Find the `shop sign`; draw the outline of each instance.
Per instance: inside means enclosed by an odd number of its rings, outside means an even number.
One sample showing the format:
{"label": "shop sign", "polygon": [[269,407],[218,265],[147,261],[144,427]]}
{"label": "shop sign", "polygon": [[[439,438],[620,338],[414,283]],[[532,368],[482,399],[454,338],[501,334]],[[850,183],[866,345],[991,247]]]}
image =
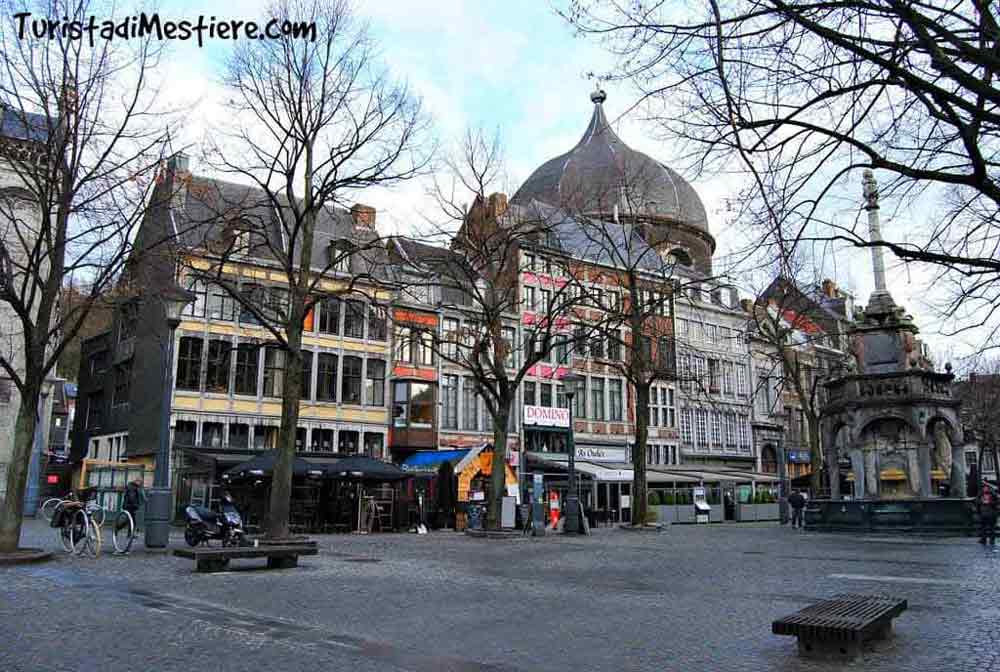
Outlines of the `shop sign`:
{"label": "shop sign", "polygon": [[809,451],[791,450],[787,452],[787,460],[791,463],[798,463],[807,464],[811,462],[811,456]]}
{"label": "shop sign", "polygon": [[554,407],[536,406],[524,405],[524,424],[527,425],[569,428],[569,409]]}
{"label": "shop sign", "polygon": [[577,445],[575,449],[575,455],[576,459],[594,462],[612,462],[621,463],[626,462],[626,451],[624,447],[620,448],[592,446],[584,445]]}

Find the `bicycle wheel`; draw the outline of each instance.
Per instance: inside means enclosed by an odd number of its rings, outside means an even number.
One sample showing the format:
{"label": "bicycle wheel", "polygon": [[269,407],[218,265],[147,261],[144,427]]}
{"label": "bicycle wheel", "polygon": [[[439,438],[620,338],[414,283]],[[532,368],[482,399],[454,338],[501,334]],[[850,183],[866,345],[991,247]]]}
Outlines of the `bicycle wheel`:
{"label": "bicycle wheel", "polygon": [[68,535],[72,554],[79,554],[83,552],[87,537],[90,521],[84,510],[80,509],[73,513],[71,520],[67,523]]}
{"label": "bicycle wheel", "polygon": [[88,509],[88,513],[90,517],[96,524],[99,527],[103,526],[106,518],[106,511],[101,505],[94,505],[92,509]]}
{"label": "bicycle wheel", "polygon": [[131,515],[128,511],[122,510],[117,516],[112,529],[113,535],[113,543],[116,552],[124,554],[129,551],[135,537],[135,528],[134,521]]}
{"label": "bicycle wheel", "polygon": [[[74,550],[74,541],[72,533],[72,518],[68,519],[64,519],[58,529],[59,538],[64,549],[67,553],[72,553]],[[71,515],[60,511],[58,515],[64,515],[68,517]]]}
{"label": "bicycle wheel", "polygon": [[100,527],[93,518],[90,518],[90,524],[85,551],[95,558],[99,557],[102,547],[102,536]]}
{"label": "bicycle wheel", "polygon": [[40,508],[40,512],[46,521],[51,521],[56,509],[62,500],[57,497],[53,498],[50,498],[45,501]]}

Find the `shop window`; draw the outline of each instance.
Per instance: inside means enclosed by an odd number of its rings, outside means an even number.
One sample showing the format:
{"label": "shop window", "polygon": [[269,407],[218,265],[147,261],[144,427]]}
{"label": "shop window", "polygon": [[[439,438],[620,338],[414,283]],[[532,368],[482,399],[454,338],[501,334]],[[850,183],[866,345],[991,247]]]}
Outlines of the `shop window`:
{"label": "shop window", "polygon": [[364,435],[364,454],[375,459],[384,459],[384,435],[381,433],[366,432]]}
{"label": "shop window", "polygon": [[231,343],[224,340],[209,340],[205,386],[205,392],[222,393],[228,393],[229,384]]}
{"label": "shop window", "polygon": [[228,445],[232,448],[249,449],[249,425],[242,423],[231,423],[229,426],[229,436]]}
{"label": "shop window", "polygon": [[257,425],[254,429],[254,450],[273,450],[277,448],[279,427],[266,425]]}
{"label": "shop window", "polygon": [[181,337],[179,343],[177,368],[175,388],[182,390],[192,390],[196,391],[200,389],[200,383],[203,342],[201,338],[189,337]]}
{"label": "shop window", "polygon": [[384,395],[386,368],[386,364],[384,360],[372,358],[367,360],[367,370],[365,384],[365,404],[371,406],[383,407],[385,402]]}
{"label": "shop window", "polygon": [[345,404],[361,404],[362,379],[362,358],[353,356],[345,356],[343,359],[341,402]]}
{"label": "shop window", "polygon": [[338,452],[344,454],[356,454],[359,450],[359,432],[351,430],[340,430],[338,440]]}
{"label": "shop window", "polygon": [[175,425],[174,438],[175,445],[184,446],[194,446],[196,439],[197,423],[193,421],[182,420],[178,420]]}
{"label": "shop window", "polygon": [[334,452],[334,429],[319,429],[313,428],[311,438],[311,450],[315,452]]}
{"label": "shop window", "polygon": [[202,426],[202,437],[201,446],[217,448],[223,446],[223,437],[224,427],[223,423],[213,422],[205,422]]}
{"label": "shop window", "polygon": [[317,386],[316,395],[318,400],[327,401],[336,401],[337,391],[337,380],[338,356],[333,354],[325,353],[319,353],[318,358]]}
{"label": "shop window", "polygon": [[242,343],[237,346],[236,353],[235,394],[253,396],[257,396],[259,356],[259,348],[251,344]]}

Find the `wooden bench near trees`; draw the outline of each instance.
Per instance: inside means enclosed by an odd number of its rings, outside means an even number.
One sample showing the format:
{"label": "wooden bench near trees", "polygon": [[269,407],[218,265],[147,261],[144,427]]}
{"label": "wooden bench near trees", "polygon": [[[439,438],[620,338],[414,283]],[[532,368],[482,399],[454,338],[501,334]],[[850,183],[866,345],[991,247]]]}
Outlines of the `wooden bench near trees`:
{"label": "wooden bench near trees", "polygon": [[232,559],[267,558],[267,569],[291,568],[297,566],[299,555],[318,555],[318,550],[314,542],[288,545],[261,545],[256,547],[200,548],[179,548],[174,550],[174,556],[196,560],[196,571],[204,573],[216,572],[225,570]]}
{"label": "wooden bench near trees", "polygon": [[864,642],[875,639],[882,639],[891,634],[893,619],[907,609],[907,600],[877,595],[841,595],[814,604],[786,617],[773,621],[772,632],[778,635],[793,635],[798,637],[799,652],[802,656],[848,660],[858,655]]}

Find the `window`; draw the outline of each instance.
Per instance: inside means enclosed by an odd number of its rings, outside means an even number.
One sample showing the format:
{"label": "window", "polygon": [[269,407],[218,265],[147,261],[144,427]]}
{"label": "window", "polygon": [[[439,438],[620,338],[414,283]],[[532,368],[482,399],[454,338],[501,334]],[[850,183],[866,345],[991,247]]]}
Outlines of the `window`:
{"label": "window", "polygon": [[222,287],[214,284],[209,286],[207,298],[207,310],[206,314],[209,319],[217,320],[230,321],[234,320],[236,312],[234,298]]}
{"label": "window", "polygon": [[113,406],[117,408],[128,407],[130,402],[131,361],[130,360],[122,364],[115,366],[115,386],[113,400]]}
{"label": "window", "polygon": [[249,442],[249,425],[241,423],[231,423],[229,426],[229,438],[228,443],[229,447],[247,449],[250,447]]}
{"label": "window", "polygon": [[691,445],[693,436],[692,435],[692,410],[689,408],[683,408],[681,411],[681,417],[680,432],[681,440],[684,445]]}
{"label": "window", "polygon": [[86,429],[97,428],[103,424],[104,402],[104,397],[103,393],[100,392],[89,395],[88,402],[86,424]]}
{"label": "window", "polygon": [[365,432],[364,437],[364,454],[375,459],[382,459],[384,456],[384,435],[381,433]]}
{"label": "window", "polygon": [[300,394],[301,400],[312,400],[312,374],[313,352],[309,350],[301,350],[302,364],[302,376]]}
{"label": "window", "polygon": [[441,426],[445,429],[458,429],[458,376],[453,374],[442,375],[442,411]]}
{"label": "window", "polygon": [[735,448],[737,444],[737,418],[735,412],[727,412],[725,415],[725,442],[727,447],[731,448]]}
{"label": "window", "polygon": [[604,395],[605,381],[603,378],[593,377],[591,380],[591,407],[592,413],[591,418],[595,420],[605,420],[605,393]]}
{"label": "window", "polygon": [[387,329],[386,310],[383,306],[370,305],[369,310],[369,339],[377,341],[386,341]]}
{"label": "window", "polygon": [[553,387],[551,383],[540,383],[540,392],[539,405],[545,407],[552,407],[553,403]]}
{"label": "window", "polygon": [[189,278],[187,285],[187,290],[193,294],[194,298],[191,302],[186,304],[182,311],[182,315],[187,316],[200,318],[205,316],[207,287],[205,283],[201,279],[195,278]]}
{"label": "window", "polygon": [[474,379],[467,377],[463,379],[462,398],[462,416],[461,423],[464,430],[478,430],[478,411],[477,398]]}
{"label": "window", "polygon": [[708,359],[709,383],[709,389],[711,393],[716,394],[720,392],[721,386],[721,364],[719,360],[715,359]]}
{"label": "window", "polygon": [[434,362],[433,333],[425,331],[417,334],[415,343],[417,350],[417,359],[416,363],[425,366],[432,366]]}
{"label": "window", "polygon": [[525,296],[525,310],[532,311],[536,311],[536,288],[532,286],[524,286]]}
{"label": "window", "polygon": [[571,340],[568,335],[561,335],[556,337],[554,350],[555,356],[555,363],[559,365],[565,365],[569,363],[570,359],[570,344]]}
{"label": "window", "polygon": [[182,337],[179,343],[177,370],[175,387],[178,389],[199,391],[200,385],[202,350],[202,338]]}
{"label": "window", "polygon": [[237,346],[236,359],[235,394],[257,396],[259,354],[259,348],[251,344],[242,343]]}
{"label": "window", "polygon": [[386,364],[384,360],[378,359],[367,359],[367,370],[365,388],[365,405],[383,407],[385,401],[384,397],[385,385]]}
{"label": "window", "polygon": [[317,384],[316,394],[317,400],[326,401],[336,401],[337,395],[337,381],[338,355],[327,353],[318,353]]}
{"label": "window", "polygon": [[523,404],[529,406],[538,406],[536,393],[537,383],[533,381],[527,381],[524,383]]}
{"label": "window", "polygon": [[551,312],[552,304],[552,294],[550,290],[543,289],[540,291],[541,299],[541,311],[547,314]]}
{"label": "window", "polygon": [[454,360],[457,359],[458,349],[458,344],[460,340],[459,320],[455,318],[444,318],[443,323],[441,351],[444,357]]}
{"label": "window", "polygon": [[362,404],[361,392],[362,388],[362,358],[354,356],[345,356],[343,359],[343,364],[341,392],[341,403],[348,404]]}
{"label": "window", "polygon": [[695,442],[697,446],[704,447],[708,445],[708,413],[706,409],[695,409],[696,421],[696,425]]}
{"label": "window", "polygon": [[265,346],[263,380],[263,395],[271,397],[280,397],[284,389],[284,379],[286,355],[284,351],[275,346]]}
{"label": "window", "polygon": [[658,340],[657,359],[657,365],[659,369],[667,371],[674,371],[674,359],[673,344],[670,338],[661,336]]}
{"label": "window", "polygon": [[608,359],[611,361],[622,361],[622,331],[619,329],[611,332],[608,341]]}
{"label": "window", "polygon": [[609,381],[609,420],[615,422],[620,422],[623,418],[623,387],[622,380],[618,379],[613,379]]}
{"label": "window", "polygon": [[223,340],[210,340],[208,346],[205,387],[206,392],[220,393],[224,394],[228,393],[229,385],[231,342]]}
{"label": "window", "polygon": [[734,381],[735,377],[735,365],[731,362],[723,362],[723,384],[722,389],[724,394],[730,396],[734,395],[735,391]]}
{"label": "window", "polygon": [[289,292],[287,288],[281,287],[269,287],[264,294],[266,302],[264,306],[266,316],[276,321],[281,321],[285,320],[288,314],[289,306]]}
{"label": "window", "polygon": [[275,426],[267,425],[256,425],[254,429],[254,450],[271,450],[277,447],[278,434],[279,428]]}
{"label": "window", "polygon": [[9,378],[0,378],[0,403],[8,404],[11,402],[12,398],[13,381]]}
{"label": "window", "polygon": [[566,388],[564,384],[560,383],[556,385],[556,406],[559,408],[569,408],[568,399],[566,392]]}
{"label": "window", "polygon": [[311,450],[315,452],[334,452],[334,429],[323,429],[313,428],[311,435]]}
{"label": "window", "polygon": [[587,340],[586,331],[584,327],[579,326],[574,329],[574,351],[579,357],[587,357]]}
{"label": "window", "polygon": [[748,393],[747,383],[748,385],[747,374],[747,370],[745,365],[741,364],[736,366],[736,391],[738,396],[742,397],[746,397]]}
{"label": "window", "polygon": [[399,362],[410,363],[414,362],[413,353],[415,346],[410,327],[396,326],[394,335],[395,345],[395,359]]}
{"label": "window", "polygon": [[223,423],[217,422],[205,422],[202,426],[202,435],[201,446],[217,448],[223,446],[223,437],[224,427]]}
{"label": "window", "polygon": [[351,430],[340,430],[338,438],[338,452],[344,454],[356,454],[359,450],[359,432]]}
{"label": "window", "polygon": [[394,386],[393,426],[398,427],[405,427],[408,425],[409,411],[409,383],[405,382],[397,382]]}
{"label": "window", "polygon": [[516,331],[514,327],[504,326],[502,329],[502,338],[504,342],[504,346],[506,351],[505,368],[512,368],[516,366],[516,359],[515,355],[516,343]]}
{"label": "window", "polygon": [[718,411],[712,411],[711,414],[712,442],[712,446],[721,447],[723,443],[722,424],[722,413]]}
{"label": "window", "polygon": [[[675,392],[673,388],[666,390],[668,394],[667,408],[668,418],[666,424],[667,427],[673,428],[677,428],[677,422],[675,402]],[[661,387],[661,395],[664,390]]]}
{"label": "window", "polygon": [[308,430],[302,427],[297,427],[295,435],[295,451],[300,452],[304,450],[306,445]]}
{"label": "window", "polygon": [[434,420],[434,409],[435,403],[433,386],[426,383],[410,383],[410,404],[409,423],[411,426],[428,427],[432,427]]}
{"label": "window", "polygon": [[243,286],[241,291],[240,312],[239,321],[244,324],[259,325],[260,321],[249,306],[262,307],[266,299],[266,290],[259,285],[253,284],[248,284]]}
{"label": "window", "polygon": [[750,453],[751,449],[748,417],[745,413],[738,416],[738,428],[739,446],[740,452],[746,454]]}
{"label": "window", "polygon": [[192,446],[196,445],[196,441],[197,423],[193,421],[182,420],[178,420],[175,425],[174,432],[174,443],[183,446]]}
{"label": "window", "polygon": [[119,342],[124,341],[135,336],[139,317],[139,308],[136,302],[130,302],[123,305],[119,317],[120,321],[119,328]]}
{"label": "window", "polygon": [[587,411],[586,380],[584,379],[577,382],[574,394],[574,407],[573,412],[575,418],[587,418]]}
{"label": "window", "polygon": [[344,337],[361,339],[364,338],[365,306],[364,302],[356,300],[348,300],[344,302]]}
{"label": "window", "polygon": [[604,344],[605,340],[602,335],[595,335],[590,342],[590,348],[592,356],[597,359],[604,359]]}
{"label": "window", "polygon": [[334,297],[325,297],[319,303],[319,332],[328,334],[339,335],[340,329],[341,299]]}

